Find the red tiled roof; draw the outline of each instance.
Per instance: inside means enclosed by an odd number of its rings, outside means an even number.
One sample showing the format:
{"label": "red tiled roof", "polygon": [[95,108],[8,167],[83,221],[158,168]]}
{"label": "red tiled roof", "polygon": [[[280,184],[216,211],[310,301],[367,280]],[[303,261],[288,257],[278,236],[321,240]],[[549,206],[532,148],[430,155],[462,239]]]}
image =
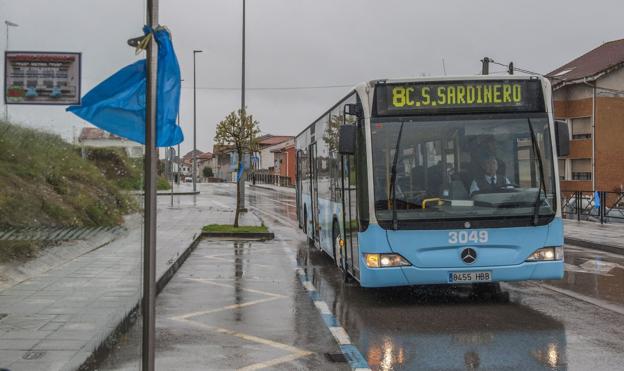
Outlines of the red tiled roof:
{"label": "red tiled roof", "polygon": [[197,154],[197,159],[202,159],[209,160],[213,158],[213,154],[209,152],[205,152],[198,155]]}
{"label": "red tiled roof", "polygon": [[277,136],[267,135],[258,139],[258,143],[261,145],[267,146],[279,144],[294,138],[293,136]]}
{"label": "red tiled roof", "polygon": [[123,139],[106,131],[96,128],[91,127],[87,127],[82,129],[78,139],[80,142],[86,140],[108,139],[113,140],[121,140]]}
{"label": "red tiled roof", "polygon": [[605,43],[545,75],[552,80],[554,85],[560,84],[566,81],[571,81],[586,78],[592,78],[601,73],[624,63],[624,39],[620,39]]}
{"label": "red tiled roof", "polygon": [[201,150],[191,150],[183,156],[184,159],[188,159],[193,157],[193,152],[195,151],[196,153],[196,157],[199,157],[203,152],[199,151]]}

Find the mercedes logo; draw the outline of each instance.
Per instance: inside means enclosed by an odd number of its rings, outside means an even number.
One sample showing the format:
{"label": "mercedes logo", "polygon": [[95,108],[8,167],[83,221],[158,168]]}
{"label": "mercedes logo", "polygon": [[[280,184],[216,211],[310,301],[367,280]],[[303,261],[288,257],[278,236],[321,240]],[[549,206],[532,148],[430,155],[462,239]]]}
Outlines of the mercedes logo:
{"label": "mercedes logo", "polygon": [[475,250],[471,248],[465,248],[461,253],[461,259],[467,264],[471,264],[475,262],[477,257],[477,254]]}

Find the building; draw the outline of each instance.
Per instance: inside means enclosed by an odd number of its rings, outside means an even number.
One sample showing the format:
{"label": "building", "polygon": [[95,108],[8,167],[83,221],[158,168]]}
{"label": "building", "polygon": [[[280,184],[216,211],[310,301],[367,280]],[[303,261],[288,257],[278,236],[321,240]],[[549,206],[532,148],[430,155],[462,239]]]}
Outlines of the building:
{"label": "building", "polygon": [[120,137],[98,128],[91,127],[87,127],[82,129],[78,138],[78,143],[83,146],[94,147],[112,147],[123,148],[129,157],[134,158],[139,158],[144,156],[144,152],[143,145]]}
{"label": "building", "polygon": [[278,174],[275,172],[276,166],[276,155],[275,157],[276,150],[282,148],[286,142],[290,141],[294,143],[294,136],[274,136],[269,134],[258,138],[258,145],[260,149],[256,155],[258,158],[258,169],[266,169]]}
{"label": "building", "polygon": [[195,152],[196,164],[196,181],[200,182],[203,176],[202,171],[203,167],[208,166],[206,162],[212,159],[212,154],[209,152],[204,153],[199,150],[192,150],[187,153],[181,158],[181,163],[180,167],[183,180],[184,179],[188,179],[192,182],[193,157],[193,153]]}
{"label": "building", "polygon": [[[265,173],[276,174],[280,173],[275,171],[276,167],[276,149],[284,147],[284,143],[290,141],[294,141],[294,137],[290,136],[276,136],[269,134],[257,138],[258,151],[251,156],[245,153],[243,160],[243,164],[246,169],[250,168],[251,161],[252,157],[255,169],[261,170]],[[236,177],[238,166],[238,155],[233,147],[228,145],[214,145],[213,152],[215,158],[213,161],[214,166],[213,171],[216,177],[220,178],[226,181],[236,181]]]}
{"label": "building", "polygon": [[605,43],[547,74],[553,85],[554,114],[555,119],[568,122],[571,142],[569,155],[558,159],[562,191],[591,190],[623,192],[624,186],[624,39]]}
{"label": "building", "polygon": [[275,158],[274,172],[278,175],[289,178],[289,185],[294,186],[296,181],[296,151],[294,138],[280,144],[279,147],[272,150],[274,154]]}
{"label": "building", "polygon": [[211,168],[213,172],[213,178],[215,173],[216,165],[216,158],[212,153],[208,152],[204,152],[197,156],[197,164],[198,172],[200,179],[205,179],[204,172],[204,168]]}

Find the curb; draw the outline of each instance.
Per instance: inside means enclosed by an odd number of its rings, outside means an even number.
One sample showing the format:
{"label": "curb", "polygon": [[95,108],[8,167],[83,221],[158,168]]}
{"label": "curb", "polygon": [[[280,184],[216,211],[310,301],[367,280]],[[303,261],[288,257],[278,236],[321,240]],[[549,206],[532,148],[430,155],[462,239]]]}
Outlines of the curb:
{"label": "curb", "polygon": [[249,239],[265,241],[274,239],[274,233],[270,232],[263,233],[259,232],[258,233],[224,232],[202,232],[200,237],[211,238],[224,238],[245,239]]}
{"label": "curb", "polygon": [[[142,297],[136,304],[124,317],[120,322],[83,363],[78,369],[80,371],[93,370],[110,352],[118,342],[120,336],[126,333],[134,324],[140,314],[139,313]],[[193,241],[166,271],[157,279],[156,286],[156,296],[164,289],[167,284],[183,264],[202,239],[203,233],[193,239]]]}
{"label": "curb", "polygon": [[583,247],[601,251],[606,252],[612,253],[620,255],[624,255],[624,248],[611,245],[595,243],[593,242],[580,239],[565,237],[564,239],[564,243],[580,247]]}
{"label": "curb", "polygon": [[[281,189],[277,189],[265,186],[261,184],[260,185],[258,184],[254,185],[250,184],[249,187],[252,188],[260,188],[265,190],[280,191],[281,191]],[[296,192],[294,187],[279,187],[282,188],[287,192],[295,193]],[[293,191],[288,191],[291,190]]]}
{"label": "curb", "polygon": [[[170,196],[173,194],[174,196],[179,195],[197,195],[201,193],[198,191],[194,192],[190,191],[192,192],[172,192],[174,193],[168,192],[161,192],[157,193],[157,196]],[[143,195],[144,197],[144,194],[140,194]]]}

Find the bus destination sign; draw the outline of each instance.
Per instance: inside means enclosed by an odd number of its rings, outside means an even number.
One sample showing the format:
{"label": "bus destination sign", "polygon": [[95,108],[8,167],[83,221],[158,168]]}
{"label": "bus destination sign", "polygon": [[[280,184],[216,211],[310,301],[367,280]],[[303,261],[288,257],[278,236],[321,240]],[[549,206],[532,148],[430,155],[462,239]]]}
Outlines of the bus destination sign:
{"label": "bus destination sign", "polygon": [[422,115],[446,113],[477,113],[500,112],[544,112],[545,108],[540,80],[476,80],[468,81],[416,82],[381,84],[377,85],[375,94],[376,112],[378,116],[395,115]]}

